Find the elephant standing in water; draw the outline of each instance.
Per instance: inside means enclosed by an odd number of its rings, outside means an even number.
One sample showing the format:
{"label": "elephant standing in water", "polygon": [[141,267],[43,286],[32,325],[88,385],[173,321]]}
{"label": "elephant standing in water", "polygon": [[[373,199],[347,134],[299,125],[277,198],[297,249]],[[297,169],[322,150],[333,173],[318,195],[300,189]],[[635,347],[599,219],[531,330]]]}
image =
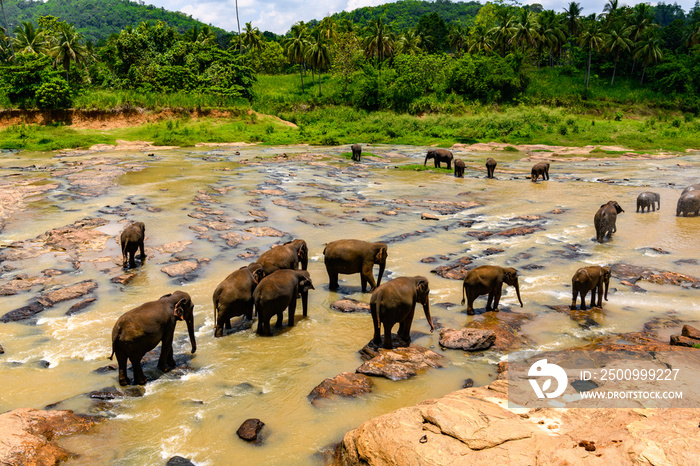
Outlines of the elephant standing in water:
{"label": "elephant standing in water", "polygon": [[452,169],[452,164],[453,156],[452,152],[446,149],[432,149],[428,151],[424,163],[424,167],[429,159],[434,159],[435,168],[440,168],[441,163],[446,163],[448,169]]}
{"label": "elephant standing in water", "polygon": [[463,178],[464,176],[465,164],[463,160],[461,159],[455,159],[454,164],[454,176],[459,178]]}
{"label": "elephant standing in water", "polygon": [[125,228],[121,233],[120,237],[121,249],[123,256],[123,268],[127,268],[127,255],[129,268],[136,268],[135,257],[136,252],[140,249],[140,258],[142,262],[145,261],[146,255],[144,250],[145,228],[145,224],[142,222],[134,222]]}
{"label": "elephant standing in water", "polygon": [[697,217],[700,213],[700,190],[691,190],[681,195],[677,203],[677,216],[694,214]]}
{"label": "elephant standing in water", "polygon": [[543,180],[549,180],[549,174],[550,162],[539,162],[532,167],[531,172],[531,178],[532,182],[536,182],[539,176],[541,176]]}
{"label": "elephant standing in water", "polygon": [[494,178],[494,174],[497,163],[494,159],[489,157],[486,161],[487,174],[487,178]]}
{"label": "elephant standing in water", "polygon": [[109,359],[116,355],[119,367],[119,385],[129,385],[130,381],[127,376],[127,360],[131,360],[135,384],[143,385],[147,381],[141,366],[141,360],[144,355],[162,342],[158,368],[164,372],[168,371],[176,365],[174,360],[172,344],[176,322],[183,319],[187,325],[191,346],[191,352],[195,354],[196,348],[193,314],[194,306],[188,293],[181,291],[177,291],[171,294],[166,295],[155,301],[145,303],[123,314],[114,325],[112,333],[112,354]]}
{"label": "elephant standing in water", "polygon": [[[362,290],[366,292],[366,283],[370,284],[370,292],[380,285],[386,264],[387,256],[387,244],[377,242],[375,243],[351,239],[331,241],[324,249],[324,261],[329,278],[329,289],[333,291],[338,289],[338,275],[360,273]],[[379,264],[378,278],[376,284],[372,274],[373,264]]]}
{"label": "elephant standing in water", "polygon": [[381,343],[380,326],[384,326],[384,348],[392,349],[392,336],[391,331],[394,324],[399,322],[398,336],[406,342],[410,344],[410,332],[416,304],[421,303],[432,333],[435,329],[430,315],[429,298],[429,284],[427,278],[420,276],[414,277],[397,277],[376,288],[370,297],[370,306],[374,327],[373,342],[378,345]]}
{"label": "elephant standing in water", "polygon": [[351,146],[352,156],[352,160],[356,162],[360,162],[361,158],[362,146],[359,144],[354,144],[352,145]]}
{"label": "elephant standing in water", "polygon": [[578,295],[580,295],[581,301],[580,310],[586,310],[585,300],[586,294],[591,291],[590,307],[596,306],[596,292],[597,294],[597,307],[602,307],[603,292],[606,301],[608,300],[607,296],[610,282],[611,272],[609,267],[593,266],[587,267],[579,268],[572,277],[572,303],[570,307],[572,310],[576,310],[576,303]]}
{"label": "elephant standing in water", "polygon": [[306,242],[301,239],[296,239],[282,245],[272,248],[261,255],[255,262],[261,265],[265,276],[267,276],[279,269],[297,269],[301,263],[301,270],[306,270],[308,263],[308,248]]}
{"label": "elephant standing in water", "polygon": [[218,285],[213,294],[213,301],[215,317],[215,337],[223,337],[224,329],[231,330],[231,317],[244,316],[249,320],[253,320],[253,310],[254,306],[253,293],[257,285],[264,276],[263,268],[260,264],[252,263],[230,274]]}
{"label": "elephant standing in water", "polygon": [[644,213],[646,207],[647,212],[651,211],[655,211],[657,207],[660,209],[660,196],[658,193],[650,192],[644,192],[638,195],[637,202],[637,208],[636,212],[639,212],[641,207],[641,212]]}
{"label": "elephant standing in water", "polygon": [[623,213],[624,211],[616,201],[610,201],[607,203],[602,205],[596,213],[594,217],[594,223],[596,231],[596,238],[599,243],[603,242],[604,237],[611,238],[612,234],[616,232],[616,218],[618,213]]}
{"label": "elephant standing in water", "polygon": [[298,270],[280,269],[262,279],[255,290],[254,295],[255,306],[258,317],[257,334],[271,336],[270,320],[273,315],[277,315],[277,321],[275,325],[278,328],[282,327],[283,311],[288,308],[288,326],[294,326],[294,319],[297,297],[301,294],[303,315],[307,317],[308,305],[308,290],[314,289],[309,273],[305,270]]}
{"label": "elephant standing in water", "polygon": [[517,297],[522,308],[523,304],[520,295],[517,271],[513,268],[504,268],[499,266],[483,265],[470,270],[465,277],[463,281],[463,297],[461,304],[465,304],[465,295],[467,303],[467,315],[474,315],[473,301],[480,295],[488,294],[486,311],[498,311],[498,307],[502,291],[502,286],[504,282],[509,285],[514,286],[516,291]]}

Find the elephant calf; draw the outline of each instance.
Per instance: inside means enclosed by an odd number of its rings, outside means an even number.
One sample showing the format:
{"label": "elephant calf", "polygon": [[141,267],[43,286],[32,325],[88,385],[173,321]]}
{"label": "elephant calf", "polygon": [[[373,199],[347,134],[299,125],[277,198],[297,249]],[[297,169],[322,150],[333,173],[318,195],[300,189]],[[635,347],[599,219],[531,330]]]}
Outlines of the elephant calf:
{"label": "elephant calf", "polygon": [[644,192],[638,195],[637,202],[637,208],[636,212],[640,211],[644,214],[645,208],[647,212],[651,211],[655,211],[657,207],[660,209],[660,196],[658,193],[650,192]]}
{"label": "elephant calf", "polygon": [[[338,289],[338,275],[360,273],[362,291],[365,292],[367,283],[371,286],[369,291],[374,290],[380,284],[385,269],[387,257],[387,244],[378,242],[375,243],[352,239],[346,239],[329,242],[323,251],[325,264],[329,278],[329,289],[333,291]],[[379,271],[376,284],[371,271],[375,263],[379,265]]]}
{"label": "elephant calf", "polygon": [[224,332],[224,328],[231,329],[231,325],[230,321],[232,317],[243,316],[249,320],[253,320],[253,310],[254,306],[253,293],[257,285],[264,276],[262,266],[256,263],[253,263],[233,272],[229,275],[218,285],[213,294],[215,333],[215,337],[222,337]]}
{"label": "elephant calf", "polygon": [[486,162],[487,174],[487,178],[491,179],[494,178],[494,174],[497,163],[494,159],[489,157]]}
{"label": "elephant calf", "polygon": [[515,287],[518,300],[523,308],[523,304],[520,296],[517,271],[513,268],[504,268],[499,266],[483,265],[470,270],[465,277],[463,281],[463,298],[460,304],[465,305],[465,296],[467,303],[467,315],[475,315],[473,303],[478,296],[488,294],[486,311],[498,311],[498,307],[502,291],[502,286],[504,282],[507,284]]}
{"label": "elephant calf", "polygon": [[129,385],[130,381],[127,376],[127,360],[131,361],[135,383],[141,385],[147,382],[141,366],[141,360],[144,355],[162,342],[158,366],[160,370],[167,372],[176,365],[174,360],[172,344],[176,322],[183,319],[187,325],[191,346],[191,352],[195,354],[196,348],[193,314],[194,306],[188,293],[181,291],[177,291],[171,294],[166,295],[155,301],[145,303],[127,312],[120,317],[115,324],[112,331],[112,354],[109,359],[116,355],[119,367],[119,382],[122,386]]}
{"label": "elephant calf", "polygon": [[135,254],[140,248],[140,257],[143,262],[146,257],[144,250],[145,226],[144,222],[135,222],[126,227],[122,232],[120,238],[121,248],[123,256],[123,268],[127,268],[127,255],[129,267],[134,268],[136,267],[135,259]]}
{"label": "elephant calf", "polygon": [[586,294],[591,291],[590,307],[596,306],[596,292],[597,294],[597,307],[602,307],[603,289],[604,291],[604,300],[608,300],[607,296],[610,282],[611,272],[609,267],[591,266],[578,269],[572,277],[572,303],[570,307],[572,310],[576,310],[576,301],[579,294],[581,301],[580,310],[586,310],[585,300]]}
{"label": "elephant calf", "polygon": [[463,178],[464,177],[465,165],[464,161],[461,159],[455,159],[454,164],[454,176],[459,178]]}
{"label": "elephant calf", "polygon": [[610,201],[607,203],[602,205],[596,213],[594,217],[594,224],[596,231],[596,238],[599,243],[603,242],[604,237],[611,238],[612,234],[616,232],[616,218],[618,213],[623,213],[624,211],[616,201]]}
{"label": "elephant calf", "polygon": [[351,146],[352,156],[352,160],[356,162],[360,162],[361,158],[362,146],[359,144],[354,144]]}
{"label": "elephant calf", "polygon": [[410,344],[410,331],[414,315],[416,303],[421,303],[432,333],[435,329],[431,318],[429,304],[429,284],[427,278],[420,276],[413,277],[397,277],[376,288],[370,297],[370,306],[374,327],[373,342],[378,345],[381,343],[380,326],[384,326],[384,342],[383,347],[387,349],[393,349],[391,329],[395,323],[399,323],[398,336],[406,342]]}
{"label": "elephant calf", "polygon": [[287,307],[289,312],[288,321],[288,326],[293,327],[297,296],[301,294],[303,315],[307,317],[308,303],[308,290],[314,289],[309,273],[305,270],[280,269],[262,279],[254,291],[254,298],[255,308],[258,315],[258,321],[257,334],[271,336],[270,320],[273,315],[277,315],[276,327],[282,327],[283,313]]}
{"label": "elephant calf", "polygon": [[549,174],[550,162],[539,162],[532,167],[531,172],[531,178],[532,182],[536,182],[539,176],[541,176],[543,180],[549,180]]}

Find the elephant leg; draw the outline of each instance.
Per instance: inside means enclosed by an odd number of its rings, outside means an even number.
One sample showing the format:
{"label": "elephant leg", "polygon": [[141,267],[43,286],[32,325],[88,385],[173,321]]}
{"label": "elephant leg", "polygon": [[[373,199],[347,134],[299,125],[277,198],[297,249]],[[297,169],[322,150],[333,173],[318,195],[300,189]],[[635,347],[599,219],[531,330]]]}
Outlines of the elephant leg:
{"label": "elephant leg", "polygon": [[393,349],[393,347],[392,336],[391,331],[393,324],[387,321],[383,321],[384,329],[384,342],[383,347],[386,349]]}
{"label": "elephant leg", "polygon": [[129,265],[131,268],[135,268],[136,267],[135,258],[135,251],[130,251],[129,254]]}
{"label": "elephant leg", "polygon": [[296,297],[297,296],[293,297],[289,305],[288,310],[288,325],[289,327],[293,327],[295,323],[294,319],[296,304]]}
{"label": "elephant leg", "polygon": [[244,308],[244,314],[246,319],[252,321],[253,317],[254,303],[251,302],[250,304],[246,304]]}
{"label": "elephant leg", "polygon": [[414,315],[415,310],[412,310],[400,323],[399,327],[398,334],[405,342],[410,344],[411,339],[410,332]]}
{"label": "elephant leg", "polygon": [[487,302],[485,310],[487,311],[491,311],[492,309],[492,305],[494,298],[494,290],[491,290],[488,295]]}
{"label": "elephant leg", "polygon": [[502,284],[500,287],[499,285],[495,291],[495,294],[493,306],[493,310],[494,312],[498,312],[498,308],[502,292]]}
{"label": "elephant leg", "polygon": [[282,328],[283,324],[283,315],[284,309],[283,309],[275,315],[277,315],[277,320],[275,324],[275,328]]}
{"label": "elephant leg", "polygon": [[302,308],[303,316],[306,317],[308,312],[308,292],[302,292],[301,294],[302,304]]}
{"label": "elephant leg", "polygon": [[571,311],[576,309],[576,303],[578,295],[578,290],[574,285],[572,288],[572,302],[570,306]]}
{"label": "elephant leg", "polygon": [[587,290],[584,289],[580,291],[581,301],[580,311],[581,310],[586,310],[586,300]]}
{"label": "elephant leg", "polygon": [[374,329],[373,342],[378,345],[381,343],[381,330],[380,326],[381,324],[378,317],[378,310],[376,304],[370,304],[370,309],[372,317]]}
{"label": "elephant leg", "polygon": [[373,277],[372,270],[372,265],[368,267],[364,266],[363,267],[361,274],[362,287],[362,291],[365,292],[367,282],[370,286],[369,292],[373,291],[376,287],[376,283]]}
{"label": "elephant leg", "polygon": [[591,291],[590,308],[596,307],[595,306],[597,285],[591,289]]}
{"label": "elephant leg", "polygon": [[163,339],[161,346],[161,350],[158,364],[157,368],[164,372],[168,372],[171,367],[175,367],[175,361],[174,361],[172,344],[173,338],[172,336]]}
{"label": "elephant leg", "polygon": [[141,360],[143,357],[144,353],[139,353],[129,357],[130,361],[131,360],[134,377],[134,383],[138,385],[145,385],[147,381],[142,369]]}
{"label": "elephant leg", "polygon": [[452,169],[451,163],[452,162],[448,160],[447,163],[447,169],[451,169],[450,170]]}
{"label": "elephant leg", "polygon": [[597,306],[602,309],[603,288],[603,284],[601,282],[597,287],[598,298],[597,301]]}
{"label": "elephant leg", "polygon": [[225,319],[224,326],[227,330],[230,330],[232,328],[231,323],[231,322],[230,318],[226,318],[228,319]]}
{"label": "elephant leg", "polygon": [[144,248],[144,244],[142,241],[139,246],[140,252],[140,257],[143,263],[144,260],[145,262],[146,256]]}
{"label": "elephant leg", "polygon": [[118,374],[118,378],[120,386],[125,386],[130,385],[130,380],[127,375],[127,364],[128,358],[126,354],[120,351],[115,352],[117,359],[119,369]]}
{"label": "elephant leg", "polygon": [[333,291],[337,290],[339,286],[338,283],[338,274],[339,273],[328,270],[329,280],[329,290]]}
{"label": "elephant leg", "polygon": [[466,291],[467,297],[467,314],[470,315],[474,315],[475,313],[473,306],[473,303],[476,297],[476,296],[473,295],[473,291],[472,293],[468,287]]}

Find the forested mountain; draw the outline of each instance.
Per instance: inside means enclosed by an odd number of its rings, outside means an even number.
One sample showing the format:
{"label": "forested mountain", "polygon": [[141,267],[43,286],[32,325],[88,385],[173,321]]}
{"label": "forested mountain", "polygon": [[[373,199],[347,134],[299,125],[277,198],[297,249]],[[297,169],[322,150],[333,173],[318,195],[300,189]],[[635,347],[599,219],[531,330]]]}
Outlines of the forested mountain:
{"label": "forested mountain", "polygon": [[[5,0],[4,5],[10,31],[22,22],[30,21],[35,23],[40,16],[50,15],[75,26],[77,30],[83,34],[85,39],[97,44],[106,39],[112,34],[117,34],[128,26],[136,27],[143,21],[163,21],[181,33],[196,26],[201,29],[203,23],[183,13],[170,11],[140,2],[125,0],[48,0],[44,2],[40,0]],[[217,37],[217,42],[223,45],[229,42],[231,35],[222,29],[211,27]]]}

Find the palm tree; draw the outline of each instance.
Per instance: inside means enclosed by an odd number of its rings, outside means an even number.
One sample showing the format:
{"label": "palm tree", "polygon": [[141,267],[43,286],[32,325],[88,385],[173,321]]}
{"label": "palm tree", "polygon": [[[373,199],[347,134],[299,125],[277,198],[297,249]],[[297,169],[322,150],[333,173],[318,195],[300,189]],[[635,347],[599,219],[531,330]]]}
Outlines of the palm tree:
{"label": "palm tree", "polygon": [[572,44],[576,37],[580,25],[580,21],[579,17],[582,11],[580,4],[572,1],[566,9],[565,7],[565,13],[569,37],[569,50],[570,48],[569,63],[571,64],[573,59],[573,55],[571,52]]}
{"label": "palm tree", "polygon": [[611,27],[605,39],[604,46],[614,57],[614,68],[611,82],[611,86],[613,85],[617,66],[620,56],[622,52],[629,51],[632,47],[632,42],[629,38],[629,27],[626,27],[622,22],[615,22]]}
{"label": "palm tree", "polygon": [[468,29],[464,27],[461,23],[452,23],[447,36],[447,40],[450,46],[455,52],[459,57],[462,52],[466,47],[468,38]]}
{"label": "palm tree", "polygon": [[249,50],[253,50],[260,51],[262,47],[262,38],[258,28],[252,26],[251,22],[247,22],[245,25],[245,29],[241,37],[241,41]]}
{"label": "palm tree", "polygon": [[[236,14],[238,31],[239,55],[240,54],[242,54],[242,50],[241,33],[239,16],[238,7],[238,0],[235,1]],[[303,84],[302,87],[303,89]]]}
{"label": "palm tree", "polygon": [[194,43],[207,44],[212,44],[216,41],[216,37],[210,26],[203,24],[201,28],[195,24],[192,28],[186,31],[183,35],[184,40],[188,42]]}
{"label": "palm tree", "polygon": [[494,44],[488,29],[482,24],[477,24],[470,32],[468,42],[468,52],[471,54],[483,52],[489,52],[494,49]]}
{"label": "palm tree", "polygon": [[515,30],[513,35],[511,41],[524,49],[531,47],[535,47],[539,39],[539,35],[537,31],[537,23],[535,14],[525,9],[521,9],[519,21],[515,24]]}
{"label": "palm tree", "polygon": [[0,8],[1,6],[5,27],[3,33],[7,39],[7,43],[9,43],[9,46],[13,60],[15,56],[12,41],[8,35],[6,35],[9,30],[9,28],[4,8],[4,1],[0,0]]}
{"label": "palm tree", "polygon": [[501,6],[496,13],[496,25],[489,32],[496,45],[500,46],[501,50],[501,55],[505,57],[507,45],[511,42],[512,37],[515,31],[515,24],[514,17],[509,7]]}
{"label": "palm tree", "polygon": [[331,61],[329,48],[325,33],[322,29],[316,28],[311,34],[311,36],[306,53],[306,57],[307,61],[313,68],[318,70],[319,78],[319,97],[321,94],[321,73],[323,69],[327,69],[330,65]]}
{"label": "palm tree", "polygon": [[46,53],[48,47],[48,43],[42,29],[40,28],[36,29],[32,22],[23,22],[18,26],[16,27],[14,32],[16,37],[13,40],[13,45],[18,49],[17,52],[37,54],[42,54]]}
{"label": "palm tree", "polygon": [[[539,14],[537,24],[536,30],[538,34],[538,47],[541,52],[545,47],[548,51],[549,63],[550,68],[554,66],[553,52],[561,48],[562,44],[566,43],[566,35],[564,31],[564,26],[560,16],[552,10],[546,10]],[[539,59],[538,64],[539,67]]]}
{"label": "palm tree", "polygon": [[606,23],[608,24],[616,19],[619,12],[619,0],[609,0],[605,5],[603,9],[603,13],[606,17]]}
{"label": "palm tree", "polygon": [[378,67],[381,74],[381,63],[389,56],[393,53],[394,43],[389,26],[385,24],[381,17],[376,20],[370,20],[365,30],[366,36],[363,42],[363,47],[368,58],[376,57]]}
{"label": "palm tree", "polygon": [[592,20],[585,25],[583,32],[579,40],[579,44],[588,51],[587,68],[585,81],[586,83],[586,91],[588,91],[590,78],[591,56],[593,50],[599,51],[603,44],[604,36],[601,23],[596,20]]}
{"label": "palm tree", "polygon": [[71,62],[75,62],[76,64],[83,63],[87,60],[87,52],[85,47],[81,42],[83,38],[82,34],[76,31],[73,26],[63,23],[58,30],[57,43],[51,48],[50,53],[53,58],[56,65],[61,63],[66,73],[66,81],[68,81],[68,74]]}
{"label": "palm tree", "polygon": [[414,55],[418,55],[422,53],[422,50],[420,46],[421,42],[421,37],[416,33],[415,29],[407,29],[402,32],[397,39],[395,49],[396,54]]}
{"label": "palm tree", "polygon": [[648,30],[638,43],[637,48],[634,54],[634,58],[642,61],[643,66],[643,70],[640,82],[642,86],[647,66],[660,62],[663,58],[663,54],[661,48],[661,40],[658,34],[651,30]]}
{"label": "palm tree", "polygon": [[302,21],[293,25],[290,31],[291,36],[285,40],[285,50],[287,57],[291,62],[299,64],[300,66],[301,87],[303,92],[303,65],[308,44],[308,35],[306,27]]}
{"label": "palm tree", "polygon": [[326,16],[328,17],[323,18],[319,24],[318,28],[324,36],[326,40],[332,42],[336,40],[338,35],[338,26],[334,18],[330,16]]}

